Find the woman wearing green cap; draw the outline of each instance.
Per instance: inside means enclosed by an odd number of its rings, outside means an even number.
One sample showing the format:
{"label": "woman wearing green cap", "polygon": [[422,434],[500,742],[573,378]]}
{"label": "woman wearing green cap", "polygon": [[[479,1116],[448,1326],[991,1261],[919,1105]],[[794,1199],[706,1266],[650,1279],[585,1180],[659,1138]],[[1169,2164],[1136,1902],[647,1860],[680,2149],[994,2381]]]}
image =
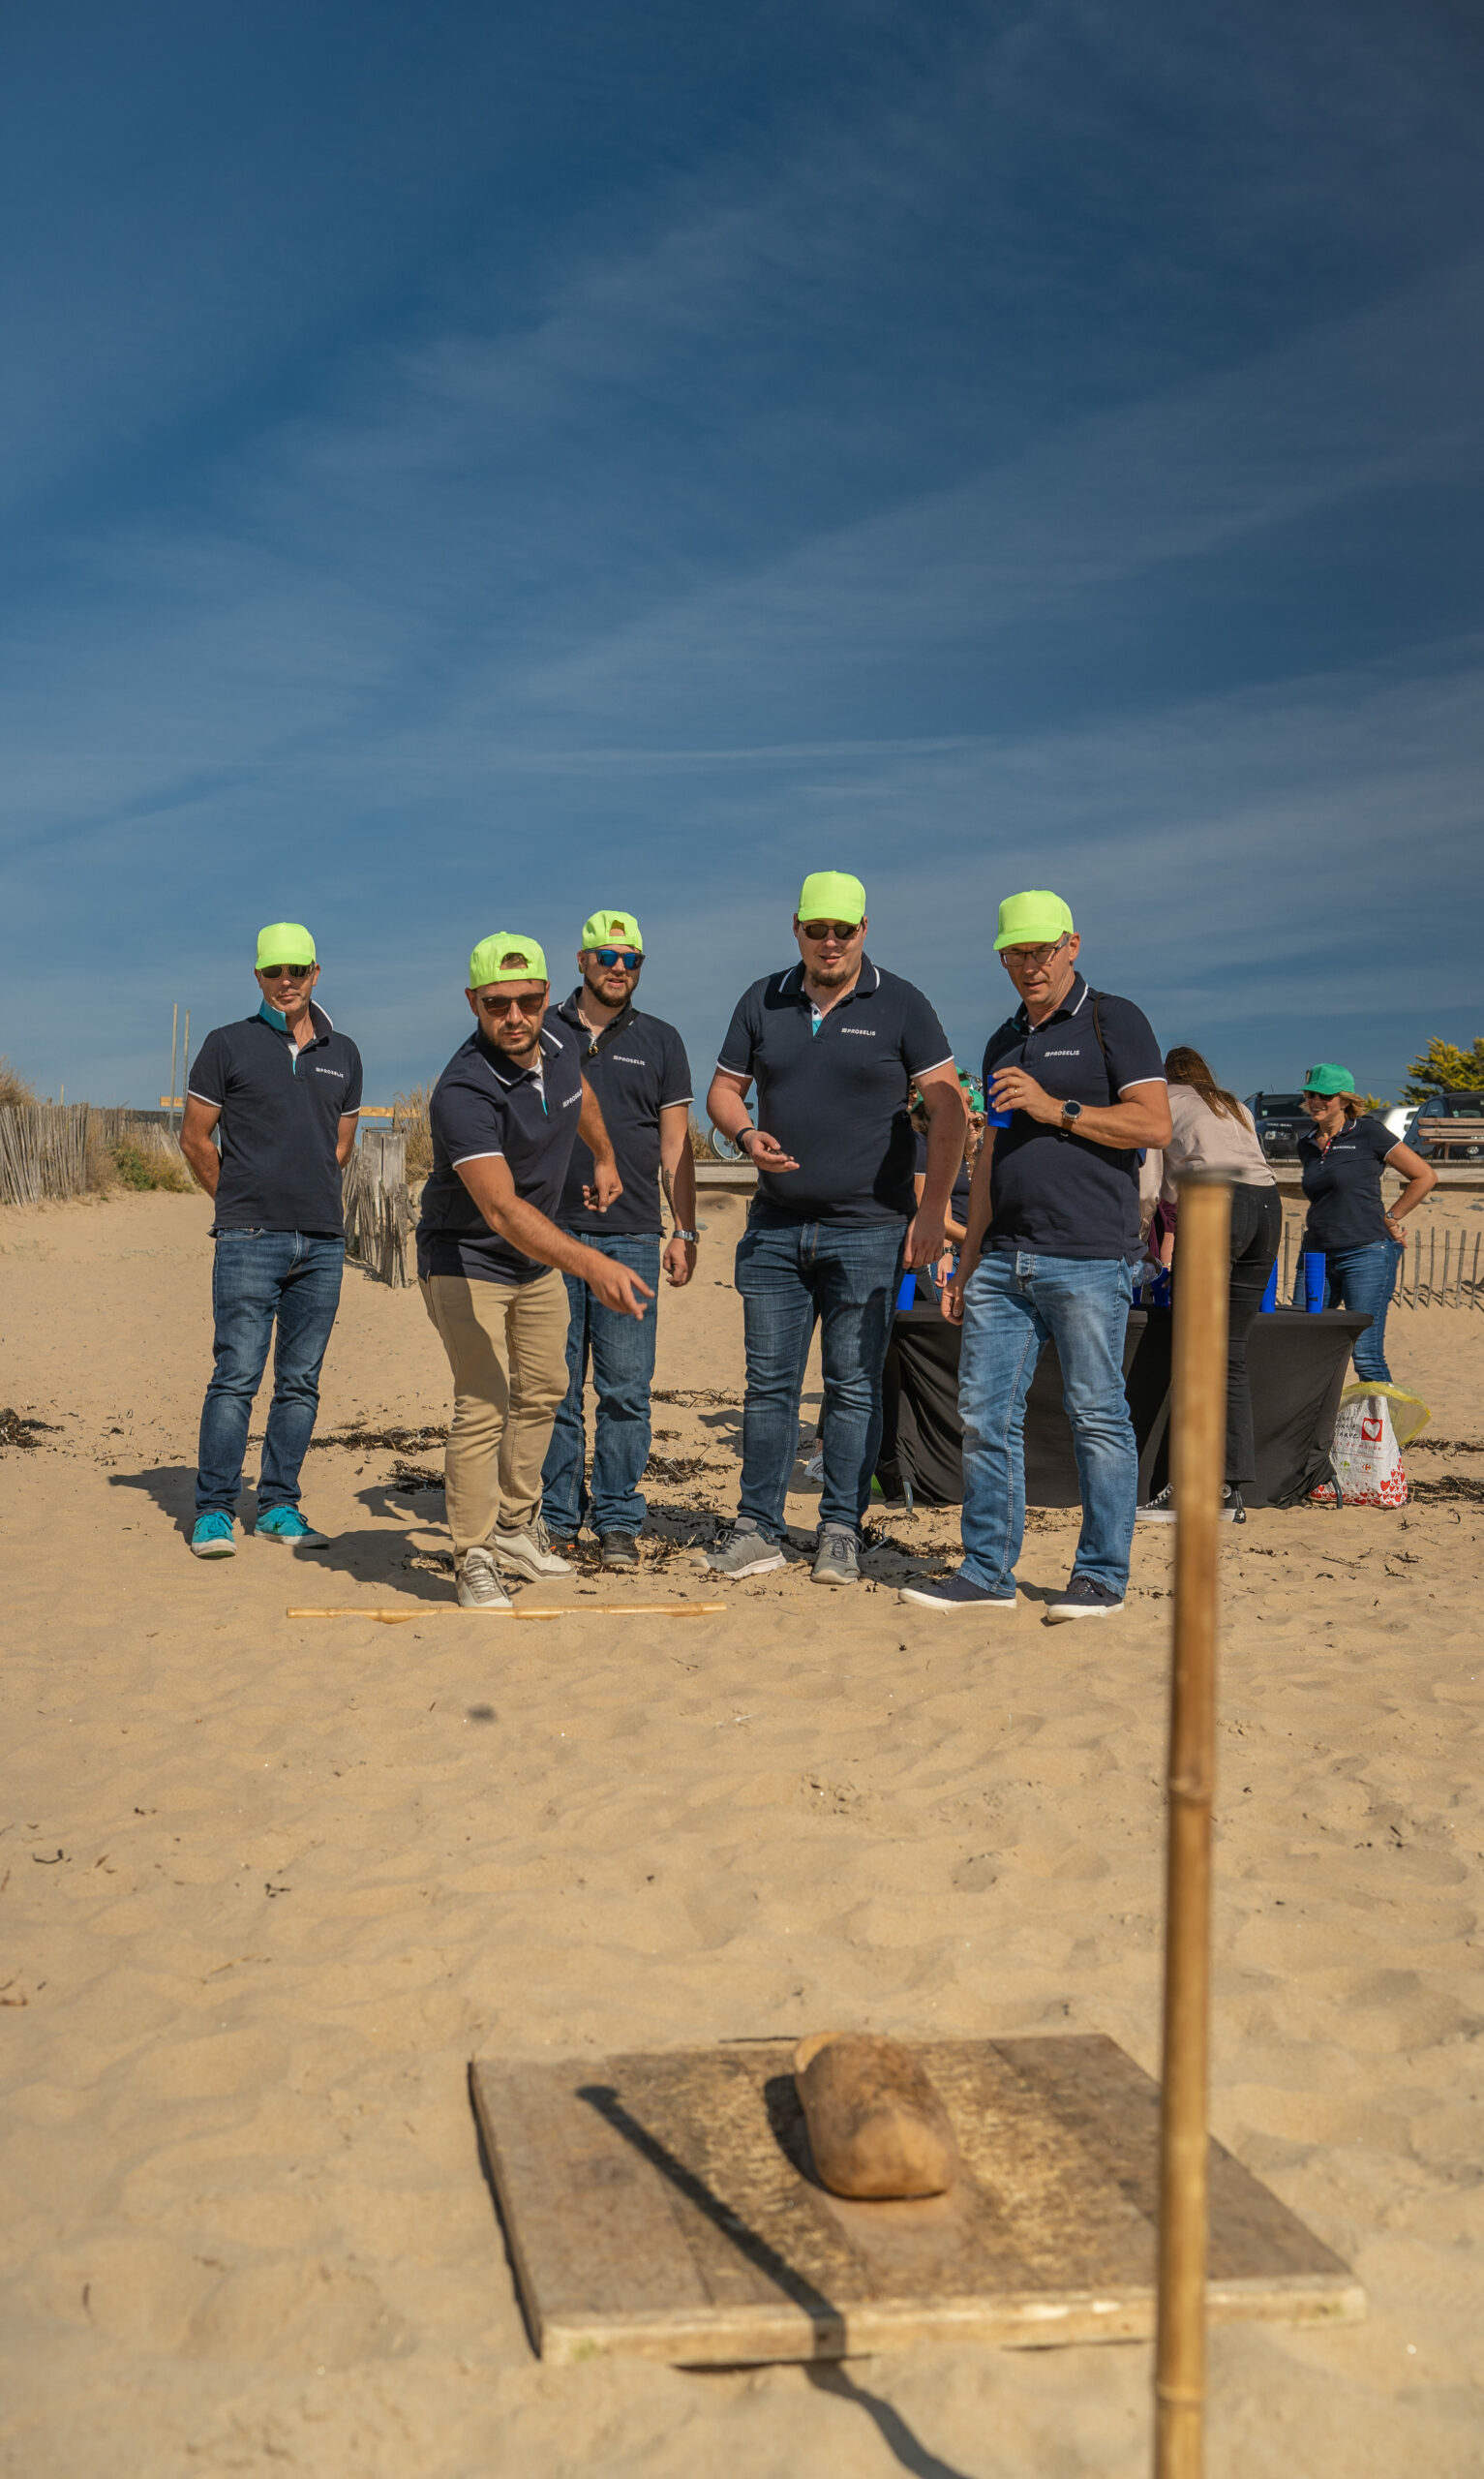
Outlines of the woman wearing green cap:
{"label": "woman wearing green cap", "polygon": [[[1298,1149],[1308,1212],[1303,1250],[1322,1253],[1326,1261],[1327,1303],[1371,1316],[1371,1326],[1355,1339],[1353,1358],[1357,1380],[1391,1381],[1383,1344],[1386,1317],[1405,1239],[1401,1222],[1438,1183],[1436,1172],[1408,1148],[1397,1141],[1379,1117],[1368,1111],[1356,1093],[1353,1075],[1344,1066],[1326,1062],[1310,1068],[1304,1084],[1304,1106],[1314,1124],[1300,1140]],[[1408,1183],[1389,1212],[1381,1202],[1382,1166],[1396,1170]]]}

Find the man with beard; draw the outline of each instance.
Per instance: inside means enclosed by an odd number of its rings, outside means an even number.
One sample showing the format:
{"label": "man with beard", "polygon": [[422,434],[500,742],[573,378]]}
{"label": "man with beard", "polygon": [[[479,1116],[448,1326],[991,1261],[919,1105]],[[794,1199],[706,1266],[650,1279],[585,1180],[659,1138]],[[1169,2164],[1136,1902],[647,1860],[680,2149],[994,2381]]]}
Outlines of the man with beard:
{"label": "man with beard", "polygon": [[[622,1196],[605,1210],[590,1202],[596,1171],[581,1137],[574,1148],[557,1218],[564,1231],[657,1286],[661,1266],[672,1288],[687,1284],[694,1270],[697,1240],[694,1164],[689,1142],[690,1073],[678,1029],[633,1004],[646,956],[640,927],[630,913],[601,909],[585,923],[578,959],[583,980],[554,1014],[563,1034],[570,1030],[590,1088],[597,1095],[622,1181]],[[656,1319],[616,1313],[576,1274],[568,1273],[567,1392],[556,1419],[543,1475],[543,1514],[554,1541],[567,1546],[588,1519],[597,1534],[603,1567],[633,1571],[639,1564],[637,1539],[648,1511],[638,1485],[649,1455]],[[591,1490],[585,1479],[584,1390],[590,1365],[597,1399]],[[661,1183],[677,1224],[661,1260]]]}
{"label": "man with beard", "polygon": [[[800,1394],[815,1321],[821,1325],[824,1473],[813,1581],[836,1586],[859,1581],[860,1534],[882,1433],[882,1375],[900,1273],[942,1253],[946,1207],[964,1146],[964,1110],[948,1043],[932,1006],[913,985],[880,969],[864,953],[865,890],[853,874],[825,871],[805,878],[793,927],[801,962],[751,986],[736,1008],[707,1101],[713,1126],[736,1141],[758,1171],[758,1191],[737,1255],[736,1286],[743,1301],[746,1369],[740,1508],[730,1538],[710,1554],[713,1572],[737,1579],[781,1567],[784,1505],[797,1448]],[[927,1116],[927,1164],[921,1205],[914,1191],[915,1145],[907,1099],[915,1084]],[[743,1098],[755,1082],[758,1107],[755,1125]]]}
{"label": "man with beard", "polygon": [[439,1078],[429,1106],[435,1166],[425,1187],[417,1235],[419,1286],[454,1375],[455,1408],[445,1454],[446,1495],[460,1606],[500,1614],[511,1609],[499,1568],[534,1579],[567,1575],[570,1567],[552,1551],[539,1511],[542,1468],[556,1410],[566,1391],[567,1297],[560,1273],[578,1274],[612,1310],[641,1320],[653,1292],[636,1273],[559,1229],[554,1218],[579,1131],[594,1161],[589,1200],[600,1211],[621,1196],[621,1184],[599,1105],[583,1076],[575,1040],[545,1027],[549,987],[543,949],[525,934],[498,932],[473,949],[466,996],[477,1025]]}

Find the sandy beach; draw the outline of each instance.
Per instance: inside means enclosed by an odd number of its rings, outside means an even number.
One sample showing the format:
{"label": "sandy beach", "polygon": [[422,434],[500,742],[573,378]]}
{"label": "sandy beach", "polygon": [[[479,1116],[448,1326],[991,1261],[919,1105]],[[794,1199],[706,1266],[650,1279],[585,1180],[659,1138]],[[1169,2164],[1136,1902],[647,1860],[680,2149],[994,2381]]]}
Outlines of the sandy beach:
{"label": "sandy beach", "polygon": [[[198,1565],[183,1545],[210,1339],[208,1208],[199,1197],[143,1195],[0,1214],[0,1400],[45,1426],[0,1454],[6,1653],[0,1919],[4,2470],[36,2479],[303,2472],[320,2479],[563,2479],[570,2474],[1124,2479],[1148,2467],[1149,2349],[922,2350],[844,2366],[697,2374],[629,2363],[543,2370],[528,2343],[476,2140],[466,2077],[472,2056],[555,2057],[851,2025],[910,2035],[1100,2030],[1157,2071],[1162,1778],[1172,1539],[1141,1529],[1128,1611],[1106,1628],[1046,1629],[1038,1599],[1067,1576],[1075,1517],[1034,1517],[1019,1613],[985,1633],[899,1606],[894,1578],[955,1542],[951,1515],[895,1515],[858,1593],[813,1591],[804,1567],[728,1590],[725,1615],[671,1623],[591,1617],[592,1573],[559,1588],[572,1614],[545,1626],[446,1621],[438,1443],[336,1445],[335,1436],[441,1424],[447,1370],[418,1299],[348,1272],[305,1504],[336,1543],[314,1558],[248,1539],[232,1564]],[[1365,2282],[1370,2320],[1329,2333],[1262,2325],[1213,2336],[1209,2467],[1223,2476],[1463,2479],[1484,2467],[1484,2006],[1480,1984],[1484,1315],[1442,1308],[1392,1313],[1391,1363],[1435,1414],[1408,1472],[1428,1492],[1401,1514],[1261,1513],[1225,1538],[1213,2129]],[[696,1284],[660,1303],[654,1540],[638,1579],[604,1579],[603,1600],[708,1595],[692,1544],[733,1501],[742,1359],[730,1256],[741,1206],[711,1197]],[[409,1627],[288,1622],[290,1602],[380,1605],[396,1595],[430,1612]],[[1480,1207],[1452,1195],[1424,1215],[1472,1237]]]}

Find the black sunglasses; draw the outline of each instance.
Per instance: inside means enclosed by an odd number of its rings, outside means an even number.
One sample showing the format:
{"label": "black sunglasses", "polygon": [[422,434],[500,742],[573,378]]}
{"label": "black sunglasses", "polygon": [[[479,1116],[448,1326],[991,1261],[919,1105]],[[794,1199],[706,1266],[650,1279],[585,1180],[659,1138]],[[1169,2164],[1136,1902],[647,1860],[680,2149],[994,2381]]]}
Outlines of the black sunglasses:
{"label": "black sunglasses", "polygon": [[612,947],[602,947],[591,951],[596,961],[607,969],[621,964],[625,970],[632,971],[639,968],[644,961],[642,952],[632,949],[620,949]]}

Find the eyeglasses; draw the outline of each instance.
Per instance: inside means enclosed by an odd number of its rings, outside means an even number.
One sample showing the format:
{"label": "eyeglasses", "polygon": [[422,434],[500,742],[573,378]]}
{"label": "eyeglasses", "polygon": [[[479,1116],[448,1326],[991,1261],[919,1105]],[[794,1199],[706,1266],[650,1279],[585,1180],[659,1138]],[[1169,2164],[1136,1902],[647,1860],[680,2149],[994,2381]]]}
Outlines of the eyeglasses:
{"label": "eyeglasses", "polygon": [[591,951],[598,964],[608,969],[621,964],[627,972],[637,970],[643,964],[642,952],[631,949],[621,949],[610,947],[603,947]]}
{"label": "eyeglasses", "polygon": [[1070,933],[1065,933],[1054,942],[1049,944],[1010,948],[1002,951],[1004,961],[1010,969],[1042,969],[1069,944]]}
{"label": "eyeglasses", "polygon": [[305,979],[315,972],[317,966],[313,964],[278,964],[262,965],[257,968],[264,978],[269,980],[288,979],[297,982]]}
{"label": "eyeglasses", "polygon": [[513,1008],[527,1018],[538,1018],[547,1005],[547,993],[544,989],[533,993],[498,997],[492,997],[479,993],[478,1003],[483,1013],[498,1019],[507,1018]]}
{"label": "eyeglasses", "polygon": [[837,943],[845,944],[858,935],[863,927],[862,923],[846,924],[820,921],[816,922],[801,922],[800,927],[805,936],[817,943],[833,937]]}

